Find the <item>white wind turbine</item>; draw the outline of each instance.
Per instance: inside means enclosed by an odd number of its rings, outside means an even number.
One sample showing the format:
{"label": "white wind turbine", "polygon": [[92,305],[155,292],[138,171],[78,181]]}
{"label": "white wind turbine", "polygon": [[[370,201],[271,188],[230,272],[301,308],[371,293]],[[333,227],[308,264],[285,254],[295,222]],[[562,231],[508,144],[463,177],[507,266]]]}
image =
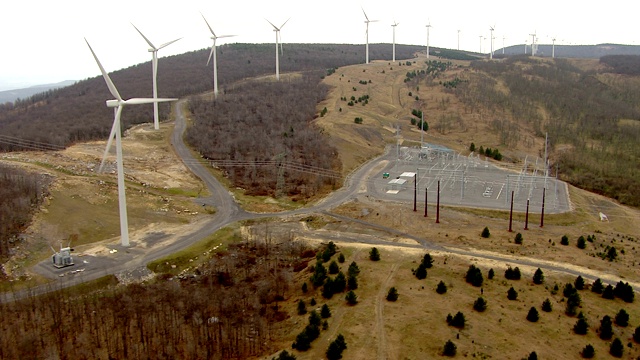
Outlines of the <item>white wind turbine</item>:
{"label": "white wind turbine", "polygon": [[427,31],[427,59],[429,59],[429,55],[430,51],[429,46],[429,37],[431,25],[429,20],[428,24],[426,25]]}
{"label": "white wind turbine", "polygon": [[214,96],[216,99],[218,94],[217,71],[217,60],[216,56],[217,52],[216,47],[216,40],[220,38],[232,37],[236,35],[225,35],[217,36],[207,21],[205,17],[201,14],[211,33],[212,34],[211,39],[213,40],[213,44],[211,50],[211,52],[208,59],[207,64],[208,66],[213,56],[213,63],[214,85]]}
{"label": "white wind turbine", "polygon": [[490,27],[490,59],[494,58],[493,57],[493,39],[494,41],[493,33],[495,26],[495,25]]}
{"label": "white wind turbine", "polygon": [[112,81],[103,67],[87,40],[85,40],[93,56],[97,63],[108,87],[110,92],[116,99],[106,101],[106,106],[114,108],[114,120],[102,161],[98,171],[101,172],[107,155],[110,149],[114,135],[116,139],[117,176],[121,240],[121,246],[129,246],[128,222],[127,213],[125,189],[122,151],[120,119],[123,107],[126,105],[133,105],[172,101],[178,100],[176,99],[150,98],[134,98],[123,100]]}
{"label": "white wind turbine", "polygon": [[[280,38],[280,32],[282,28],[289,20],[288,18],[280,27],[277,27],[272,23],[268,20],[264,19],[271,24],[274,29],[273,31],[276,33],[276,47],[275,51],[276,55],[276,80],[280,81],[278,80],[280,79],[279,72],[279,59],[278,46]],[[282,44],[280,44],[280,51],[282,51]]]}
{"label": "white wind turbine", "polygon": [[[152,63],[153,85],[153,98],[157,100],[157,63],[158,65],[157,51],[181,39],[179,38],[169,42],[163,44],[156,48],[151,42],[136,26],[132,24],[133,26],[144,39],[150,47],[148,51],[152,53]],[[157,130],[159,129],[158,106],[158,102],[154,102],[154,129]]]}
{"label": "white wind turbine", "polygon": [[369,64],[369,50],[368,33],[369,23],[372,22],[376,22],[379,20],[369,20],[369,19],[364,9],[362,9],[366,20],[365,19],[366,29],[366,64]]}
{"label": "white wind turbine", "polygon": [[395,44],[396,46],[395,39],[395,31],[398,24],[399,26],[399,23],[395,22],[395,19],[394,22],[391,26],[393,27],[393,48],[392,55],[393,53],[393,58],[392,62],[396,63],[395,62]]}
{"label": "white wind turbine", "polygon": [[552,58],[555,58],[555,43],[556,39],[554,36],[552,39]]}
{"label": "white wind turbine", "polygon": [[535,31],[532,35],[531,33],[530,36],[532,36],[531,50],[532,54],[531,56],[534,57],[536,52],[537,52],[536,35]]}
{"label": "white wind turbine", "polygon": [[457,50],[460,50],[460,34],[461,30],[457,30]]}

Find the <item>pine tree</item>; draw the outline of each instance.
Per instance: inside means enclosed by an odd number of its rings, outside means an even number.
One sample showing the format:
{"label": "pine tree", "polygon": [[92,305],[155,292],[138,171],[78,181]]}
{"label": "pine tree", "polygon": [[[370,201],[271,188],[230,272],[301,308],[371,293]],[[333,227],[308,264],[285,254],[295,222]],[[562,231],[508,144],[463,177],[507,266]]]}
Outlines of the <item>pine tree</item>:
{"label": "pine tree", "polygon": [[447,292],[447,288],[446,284],[442,281],[440,281],[437,286],[436,291],[439,294],[443,294]]}
{"label": "pine tree", "polygon": [[443,348],[443,355],[446,356],[452,357],[456,355],[457,346],[450,340],[448,340],[445,344]]}
{"label": "pine tree", "polygon": [[572,292],[567,299],[565,313],[570,316],[574,316],[576,313],[577,308],[581,305],[581,300],[580,295],[576,292]]}
{"label": "pine tree", "polygon": [[615,338],[613,342],[611,344],[609,353],[613,356],[619,358],[621,358],[623,354],[624,347],[622,342],[619,338]]}
{"label": "pine tree", "polygon": [[349,305],[353,305],[357,304],[358,301],[357,300],[358,296],[356,295],[354,291],[350,291],[346,294],[345,299]]}
{"label": "pine tree", "polygon": [[315,299],[316,298],[311,298],[310,303],[311,306],[315,306],[317,303]]}
{"label": "pine tree", "polygon": [[551,312],[552,310],[552,306],[551,301],[547,298],[542,304],[541,309],[546,312]]}
{"label": "pine tree", "polygon": [[339,271],[335,278],[333,280],[333,292],[336,293],[340,293],[344,291],[346,289],[347,285],[347,281],[343,272]]}
{"label": "pine tree", "polygon": [[586,335],[588,331],[588,323],[583,313],[581,311],[578,316],[578,319],[576,323],[573,328],[573,329],[576,334],[582,335]]}
{"label": "pine tree", "polygon": [[594,357],[595,355],[595,350],[591,344],[587,344],[583,349],[581,354],[583,358],[585,358],[589,359]]}
{"label": "pine tree", "polygon": [[481,235],[482,238],[489,238],[490,236],[490,232],[488,228],[489,227],[485,227],[482,232]]}
{"label": "pine tree", "polygon": [[577,243],[577,247],[580,249],[585,249],[586,247],[586,241],[584,237],[585,236],[580,236],[578,239]]}
{"label": "pine tree", "polygon": [[616,325],[623,327],[627,327],[629,323],[629,314],[623,309],[621,309],[616,315],[614,320]]}
{"label": "pine tree", "polygon": [[602,298],[611,300],[615,298],[614,289],[612,285],[607,285],[604,290],[602,294]]}
{"label": "pine tree", "polygon": [[487,301],[482,297],[477,297],[479,298],[475,301],[473,306],[474,310],[478,311],[479,312],[483,312],[486,310],[487,306]]}
{"label": "pine tree", "polygon": [[536,284],[542,284],[544,281],[544,275],[541,269],[539,267],[534,274],[533,278],[533,282]]}
{"label": "pine tree", "polygon": [[455,314],[448,325],[458,328],[464,328],[466,320],[464,314],[460,311]]}
{"label": "pine tree", "polygon": [[380,259],[380,254],[379,250],[375,247],[374,247],[370,250],[369,255],[370,260],[375,261],[379,261]]}
{"label": "pine tree", "polygon": [[300,299],[298,303],[297,311],[299,315],[303,315],[307,313],[306,305],[304,301],[304,300]]}
{"label": "pine tree", "polygon": [[584,279],[579,275],[576,279],[574,283],[575,289],[579,290],[583,290],[585,285]]}
{"label": "pine tree", "polygon": [[347,272],[349,276],[354,275],[352,276],[357,276],[360,272],[360,270],[356,262],[354,261],[349,265],[348,270],[348,272]]}
{"label": "pine tree", "polygon": [[283,350],[276,359],[277,360],[296,360],[296,357],[292,354],[289,353],[285,350]]}
{"label": "pine tree", "polygon": [[635,330],[633,336],[633,338],[636,343],[640,343],[640,326],[638,326]]}
{"label": "pine tree", "polygon": [[308,291],[308,287],[306,282],[305,281],[302,285],[302,292],[306,294]]}
{"label": "pine tree", "polygon": [[509,300],[516,300],[518,296],[518,292],[512,287],[511,286],[507,293],[508,296],[507,296]]}
{"label": "pine tree", "polygon": [[488,273],[487,278],[490,280],[494,278],[495,274],[494,270],[491,268]]}
{"label": "pine tree", "polygon": [[602,294],[604,289],[603,283],[602,282],[599,278],[592,284],[591,291],[597,294]]}
{"label": "pine tree", "polygon": [[354,275],[349,275],[349,276],[347,280],[347,286],[349,290],[356,290],[358,287],[357,277]]}
{"label": "pine tree", "polygon": [[415,275],[417,279],[421,280],[426,278],[427,276],[427,272],[426,268],[424,264],[420,264],[415,272]]}
{"label": "pine tree", "polygon": [[335,292],[334,291],[334,283],[333,279],[329,278],[328,278],[325,283],[322,290],[322,296],[326,299],[331,299]]}
{"label": "pine tree", "polygon": [[330,264],[328,270],[329,274],[337,274],[340,270],[340,269],[336,261],[334,259]]}
{"label": "pine tree", "polygon": [[523,242],[523,238],[522,234],[518,232],[515,237],[514,240],[515,244],[522,244]]}
{"label": "pine tree", "polygon": [[601,321],[601,325],[599,331],[599,337],[604,340],[610,340],[613,335],[611,318],[607,315],[605,315]]}
{"label": "pine tree", "polygon": [[537,322],[539,319],[539,314],[536,308],[535,307],[531,307],[527,315],[526,319],[531,322]]}
{"label": "pine tree", "polygon": [[325,319],[331,317],[331,313],[330,309],[327,304],[325,304],[321,307],[321,311],[320,314],[323,319]]}
{"label": "pine tree", "polygon": [[425,268],[431,268],[433,265],[434,260],[433,259],[429,253],[428,253],[426,254],[425,254],[422,260],[422,264],[424,264]]}
{"label": "pine tree", "polygon": [[470,283],[474,286],[478,287],[482,286],[483,282],[483,277],[480,269],[476,267],[474,266],[476,265],[470,265],[465,277],[466,282]]}
{"label": "pine tree", "polygon": [[537,354],[534,350],[534,352],[531,352],[528,357],[527,360],[538,360]]}
{"label": "pine tree", "polygon": [[389,301],[393,302],[397,301],[398,297],[398,293],[396,288],[395,287],[391,287],[388,291],[388,293],[386,299]]}
{"label": "pine tree", "polygon": [[565,246],[569,245],[569,240],[567,236],[565,234],[563,237],[562,235],[561,241],[561,245],[565,245]]}
{"label": "pine tree", "polygon": [[344,263],[345,261],[345,257],[343,253],[340,253],[338,257],[338,262],[340,263]]}

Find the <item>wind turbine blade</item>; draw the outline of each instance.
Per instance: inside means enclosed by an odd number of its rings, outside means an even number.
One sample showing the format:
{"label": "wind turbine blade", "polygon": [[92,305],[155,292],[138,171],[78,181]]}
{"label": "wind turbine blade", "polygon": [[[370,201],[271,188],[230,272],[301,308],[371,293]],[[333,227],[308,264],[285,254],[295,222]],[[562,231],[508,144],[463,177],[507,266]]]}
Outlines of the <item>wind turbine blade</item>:
{"label": "wind turbine blade", "polygon": [[366,13],[363,8],[361,8],[363,12],[367,22],[369,21],[369,19]]}
{"label": "wind turbine blade", "polygon": [[285,27],[284,26],[290,19],[289,17],[280,27],[281,30],[283,28],[281,27]]}
{"label": "wind turbine blade", "polygon": [[146,104],[160,102],[167,102],[176,101],[179,99],[175,98],[155,98],[157,99],[149,98],[132,98],[124,101],[124,105],[129,105]]}
{"label": "wind turbine blade", "polygon": [[158,50],[163,48],[173,43],[178,41],[179,40],[183,38],[179,38],[177,39],[176,39],[172,41],[165,43],[161,45],[157,48]]}
{"label": "wind turbine blade", "polygon": [[97,63],[99,67],[107,85],[111,93],[118,101],[122,101],[122,98],[118,92],[117,89],[104,68],[97,57],[95,53],[88,42],[85,37],[85,41],[93,55],[93,56]]}
{"label": "wind turbine blade", "polygon": [[99,173],[101,173],[103,169],[105,161],[112,144],[113,139],[114,139],[117,126],[115,119],[114,120],[109,137],[107,141],[107,146],[106,144],[105,150],[103,154],[102,160],[99,167],[98,172]]}
{"label": "wind turbine blade", "polygon": [[210,31],[215,38],[215,34],[208,22],[202,13],[201,12],[201,16],[202,16]]}
{"label": "wind turbine blade", "polygon": [[156,48],[146,36],[132,23],[131,23],[132,25],[137,31],[144,39],[152,49],[157,50]]}
{"label": "wind turbine blade", "polygon": [[271,23],[271,26],[276,30],[274,31],[278,31],[281,30],[277,28],[274,24],[269,21],[270,20],[265,19],[270,25]]}
{"label": "wind turbine blade", "polygon": [[207,63],[208,66],[210,62],[212,57],[215,50],[215,47],[213,46],[212,45],[211,50]]}
{"label": "wind turbine blade", "polygon": [[222,35],[217,37],[217,38],[221,38],[234,37],[238,35]]}

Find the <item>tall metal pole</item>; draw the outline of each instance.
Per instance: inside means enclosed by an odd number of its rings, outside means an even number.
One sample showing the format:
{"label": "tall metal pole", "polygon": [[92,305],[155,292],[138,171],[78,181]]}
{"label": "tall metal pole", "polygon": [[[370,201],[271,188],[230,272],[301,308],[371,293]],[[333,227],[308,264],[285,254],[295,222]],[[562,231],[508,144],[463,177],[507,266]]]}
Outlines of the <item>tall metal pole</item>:
{"label": "tall metal pole", "polygon": [[436,223],[439,223],[439,215],[440,197],[440,180],[438,180],[437,195],[437,202],[436,219]]}
{"label": "tall metal pole", "polygon": [[427,207],[428,203],[428,188],[425,188],[425,202],[424,213],[424,217],[428,217]]}
{"label": "tall metal pole", "polygon": [[416,212],[417,210],[417,174],[415,174],[414,177],[414,196],[413,207],[413,211]]}
{"label": "tall metal pole", "polygon": [[541,218],[540,227],[543,227],[544,223],[544,214],[545,202],[546,188],[543,188],[543,197],[542,201]]}
{"label": "tall metal pole", "polygon": [[457,50],[460,50],[460,30],[457,30]]}
{"label": "tall metal pole", "polygon": [[509,227],[508,231],[511,232],[512,232],[512,221],[513,207],[514,195],[514,191],[512,191],[511,196],[510,216],[509,219]]}
{"label": "tall metal pole", "polygon": [[529,205],[530,201],[531,200],[527,199],[526,212],[525,221],[525,225],[524,230],[528,230],[528,225],[529,209]]}

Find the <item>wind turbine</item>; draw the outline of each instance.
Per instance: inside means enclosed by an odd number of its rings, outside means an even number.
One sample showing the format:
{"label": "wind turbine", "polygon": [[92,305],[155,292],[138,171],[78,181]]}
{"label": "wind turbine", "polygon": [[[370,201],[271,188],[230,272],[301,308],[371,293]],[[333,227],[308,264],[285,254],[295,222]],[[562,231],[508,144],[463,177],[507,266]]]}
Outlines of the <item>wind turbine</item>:
{"label": "wind turbine", "polygon": [[399,23],[395,22],[395,19],[394,22],[391,26],[393,27],[393,48],[392,55],[393,53],[393,58],[392,62],[396,63],[395,62],[395,31],[398,24],[399,26]]}
{"label": "wind turbine", "polygon": [[532,57],[534,57],[537,50],[536,41],[536,34],[535,32],[532,34],[529,35],[532,36],[532,41],[531,45]]}
{"label": "wind turbine", "polygon": [[[153,98],[157,100],[157,63],[158,65],[157,51],[181,39],[179,38],[163,44],[156,48],[151,42],[136,26],[132,24],[132,25],[144,39],[150,47],[148,51],[152,53],[153,94]],[[154,102],[154,129],[157,130],[159,129],[158,104],[158,102]]]}
{"label": "wind turbine", "polygon": [[369,19],[364,9],[362,9],[365,17],[366,18],[365,22],[366,26],[366,64],[369,64],[369,52],[368,33],[369,23],[372,22],[376,22],[379,20],[369,20]]}
{"label": "wind turbine", "polygon": [[480,45],[480,49],[479,53],[482,54],[482,45],[483,35],[479,35]]}
{"label": "wind turbine", "polygon": [[144,98],[134,98],[123,100],[112,81],[103,67],[87,40],[85,40],[93,56],[97,63],[108,87],[110,92],[116,99],[106,101],[106,106],[114,108],[114,120],[102,161],[98,171],[101,172],[107,155],[110,149],[114,135],[116,140],[117,174],[118,194],[121,237],[121,246],[129,246],[128,224],[124,177],[121,136],[121,129],[120,118],[124,106],[131,105],[154,103],[161,102],[174,101],[178,99],[152,98],[154,99]]}
{"label": "wind turbine", "polygon": [[503,44],[502,53],[504,56],[505,52],[505,40],[506,38],[503,34]]}
{"label": "wind turbine", "polygon": [[493,39],[494,41],[493,33],[495,26],[495,25],[490,27],[490,59],[494,58],[493,57]]}
{"label": "wind turbine", "polygon": [[430,19],[427,25],[426,24],[427,32],[427,59],[429,59],[429,52],[430,54],[429,45],[429,35],[431,26],[430,23]]}
{"label": "wind turbine", "polygon": [[[273,31],[276,33],[276,52],[275,50],[276,56],[276,80],[280,81],[278,80],[280,79],[279,72],[279,58],[278,47],[280,36],[280,32],[282,27],[288,22],[290,18],[289,18],[279,27],[277,27],[272,23],[268,20],[264,19],[271,24],[274,29]],[[282,51],[282,44],[280,44],[281,49],[279,50]]]}
{"label": "wind turbine", "polygon": [[213,56],[213,63],[214,85],[214,96],[216,99],[218,94],[217,71],[217,63],[216,56],[217,52],[216,47],[216,40],[219,38],[232,37],[236,35],[225,35],[217,36],[207,21],[203,14],[201,14],[211,33],[212,34],[211,39],[213,40],[213,44],[211,50],[207,63],[208,66]]}
{"label": "wind turbine", "polygon": [[552,58],[556,57],[555,56],[555,43],[556,39],[554,36],[552,39]]}
{"label": "wind turbine", "polygon": [[457,30],[457,50],[460,50],[460,34],[461,30]]}

